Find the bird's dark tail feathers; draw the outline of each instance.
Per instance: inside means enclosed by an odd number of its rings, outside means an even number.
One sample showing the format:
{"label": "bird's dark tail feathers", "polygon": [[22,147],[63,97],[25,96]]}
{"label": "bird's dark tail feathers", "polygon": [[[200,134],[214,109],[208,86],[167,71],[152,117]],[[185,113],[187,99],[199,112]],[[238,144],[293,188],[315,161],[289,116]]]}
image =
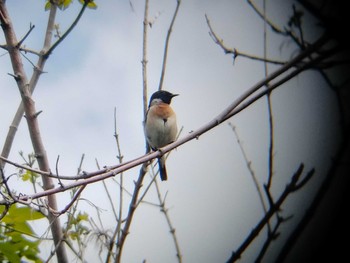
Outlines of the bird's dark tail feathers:
{"label": "bird's dark tail feathers", "polygon": [[159,171],[160,177],[162,181],[166,181],[167,179],[167,173],[165,163],[165,158],[163,157],[159,158],[158,157]]}

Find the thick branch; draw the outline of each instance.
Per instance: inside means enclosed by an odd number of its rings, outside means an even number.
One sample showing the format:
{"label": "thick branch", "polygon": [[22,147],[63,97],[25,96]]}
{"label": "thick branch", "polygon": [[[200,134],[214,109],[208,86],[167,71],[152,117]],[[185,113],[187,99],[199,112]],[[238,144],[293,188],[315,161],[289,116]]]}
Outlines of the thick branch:
{"label": "thick branch", "polygon": [[[44,171],[50,171],[49,163],[44,145],[41,137],[35,104],[31,96],[31,92],[29,88],[29,84],[25,73],[17,40],[13,26],[4,1],[0,1],[1,23],[4,32],[13,70],[13,74],[20,92],[25,113],[31,140],[40,169]],[[57,257],[59,262],[68,262],[66,252],[62,242],[63,237],[59,220],[51,213],[48,214],[51,230],[53,235],[55,244],[57,247]],[[43,176],[42,178],[43,182],[43,186],[45,190],[51,189],[54,186],[51,178]],[[48,195],[48,205],[52,210],[57,210],[56,197]],[[52,11],[55,7],[51,7]]]}
{"label": "thick branch", "polygon": [[[86,8],[87,3],[85,3],[82,8],[77,17],[72,24],[64,34],[51,47],[52,38],[54,30],[55,20],[57,8],[56,5],[51,5],[45,38],[42,50],[38,53],[24,48],[25,53],[26,51],[39,55],[38,62],[34,68],[34,72],[29,83],[29,90],[32,94],[43,71],[46,62],[49,56],[56,47],[65,39],[68,34],[72,31],[79,21]],[[11,125],[2,150],[1,156],[8,158],[17,130],[22,119],[24,113],[23,102],[21,102],[18,108]],[[23,50],[21,46],[17,44],[18,50]],[[4,167],[4,163],[0,162],[0,166]],[[8,45],[2,47],[8,50]]]}

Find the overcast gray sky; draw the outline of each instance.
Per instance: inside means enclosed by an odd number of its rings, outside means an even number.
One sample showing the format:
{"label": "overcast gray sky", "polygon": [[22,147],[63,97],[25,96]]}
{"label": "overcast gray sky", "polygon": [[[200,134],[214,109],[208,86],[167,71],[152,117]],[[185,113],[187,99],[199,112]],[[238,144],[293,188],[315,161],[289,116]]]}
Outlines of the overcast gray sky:
{"label": "overcast gray sky", "polygon": [[[142,124],[142,73],[141,69],[142,51],[143,1],[132,1],[133,11],[128,0],[117,1],[97,1],[98,10],[87,10],[79,24],[50,57],[34,94],[37,109],[43,111],[39,118],[43,139],[52,168],[60,155],[59,171],[63,174],[75,175],[82,153],[86,154],[83,169],[87,171],[96,170],[95,157],[101,166],[115,164],[117,152],[114,137],[114,106],[117,111],[117,124],[124,161],[143,155],[145,149]],[[160,183],[162,195],[167,194],[166,204],[178,238],[184,262],[224,262],[241,243],[263,214],[257,193],[236,139],[229,125],[225,123],[173,151],[167,161],[169,181]],[[253,55],[263,56],[263,22],[245,1],[212,1],[192,0],[182,2],[171,39],[164,89],[181,95],[173,99],[172,105],[177,114],[179,127],[183,127],[183,136],[208,122],[242,93],[264,77],[264,64],[239,57],[234,64],[231,56],[225,54],[211,39],[205,18],[207,14],[215,31],[228,46]],[[274,92],[272,98],[275,127],[275,176],[272,189],[277,198],[301,162],[305,162],[305,171],[315,167],[318,172],[309,185],[288,202],[288,214],[296,214],[291,223],[286,224],[280,240],[284,240],[289,226],[296,224],[323,175],[323,169],[330,164],[336,125],[336,109],[332,106],[335,99],[317,73],[311,72],[297,77]],[[146,204],[137,209],[123,255],[124,262],[176,262],[175,249],[164,217],[158,208]],[[260,183],[267,182],[268,122],[266,99],[262,99],[229,121],[236,126],[242,144]],[[150,1],[149,15],[154,21],[148,36],[148,79],[149,95],[158,88],[165,36],[177,1]],[[44,1],[28,1],[12,0],[7,3],[19,39],[28,31],[30,22],[36,26],[25,42],[26,47],[39,50],[42,46],[48,13],[44,11]],[[11,72],[8,56],[3,49],[0,54],[0,90],[0,138],[2,144],[20,100],[16,84],[7,73]],[[115,222],[100,182],[87,187],[82,196],[101,208],[105,229],[114,229]],[[280,60],[288,60],[298,48],[292,43],[268,31],[268,57]],[[283,29],[292,13],[291,1],[267,0],[267,16]],[[24,120],[18,132],[9,159],[21,162],[18,152],[31,153],[32,148]],[[59,27],[62,33],[73,20],[81,5],[75,0],[70,9],[58,12]],[[306,17],[303,22],[307,25],[305,39],[313,41],[319,33],[314,21]],[[139,166],[125,173],[125,187],[131,192],[138,173]],[[250,262],[255,259],[255,252],[262,243],[256,242],[243,256],[241,262]],[[83,201],[80,208],[96,219],[95,209]],[[117,185],[110,179],[106,181],[118,204]],[[62,209],[69,199],[69,193],[59,194],[59,204]],[[19,191],[28,191],[15,177],[10,184]],[[145,199],[152,202],[158,202],[153,187]],[[24,59],[28,77],[32,75],[32,65]],[[39,235],[46,231],[36,222],[35,227]],[[95,251],[88,254],[89,263],[97,256]],[[10,174],[14,169],[7,165],[6,172]],[[265,232],[258,237],[261,242],[265,237]],[[42,250],[44,259],[50,253]],[[4,36],[0,35],[0,43],[4,44]],[[269,66],[269,72],[277,68]],[[262,1],[256,1],[260,8]],[[27,56],[35,62],[35,57]],[[126,194],[125,201],[130,201]]]}

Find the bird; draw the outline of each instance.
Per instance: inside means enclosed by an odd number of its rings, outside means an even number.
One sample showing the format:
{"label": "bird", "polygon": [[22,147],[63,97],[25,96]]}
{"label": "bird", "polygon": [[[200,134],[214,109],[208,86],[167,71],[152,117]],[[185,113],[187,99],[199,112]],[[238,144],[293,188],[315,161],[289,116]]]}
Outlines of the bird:
{"label": "bird", "polygon": [[[176,115],[170,105],[172,98],[180,94],[173,94],[167,91],[163,90],[159,90],[152,94],[151,99],[150,97],[149,105],[145,119],[144,126],[144,131],[146,139],[148,143],[152,150],[156,150],[169,144],[175,141],[177,134],[177,128]],[[167,180],[167,173],[165,163],[165,156],[158,157],[159,172],[161,180],[163,181]]]}

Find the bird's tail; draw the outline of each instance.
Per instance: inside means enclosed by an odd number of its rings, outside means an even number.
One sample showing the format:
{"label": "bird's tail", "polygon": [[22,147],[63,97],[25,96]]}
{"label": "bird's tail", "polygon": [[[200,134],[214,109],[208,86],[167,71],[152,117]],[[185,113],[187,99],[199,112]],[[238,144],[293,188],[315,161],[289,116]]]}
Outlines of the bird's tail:
{"label": "bird's tail", "polygon": [[164,156],[160,158],[158,158],[159,170],[160,177],[162,181],[166,181],[167,179],[167,173],[165,164],[165,160]]}

